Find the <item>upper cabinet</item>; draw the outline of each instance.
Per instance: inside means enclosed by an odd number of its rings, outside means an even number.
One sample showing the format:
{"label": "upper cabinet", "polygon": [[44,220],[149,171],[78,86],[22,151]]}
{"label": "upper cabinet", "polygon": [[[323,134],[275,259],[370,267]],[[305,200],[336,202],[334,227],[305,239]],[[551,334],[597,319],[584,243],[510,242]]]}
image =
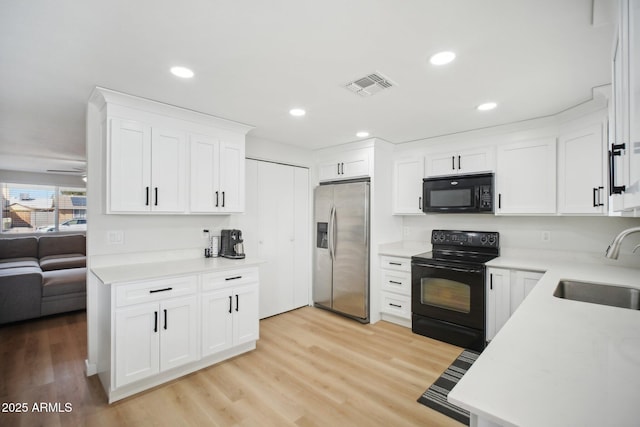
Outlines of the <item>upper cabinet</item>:
{"label": "upper cabinet", "polygon": [[319,182],[368,177],[371,175],[371,148],[363,148],[361,149],[347,150],[329,158],[322,160],[319,164]]}
{"label": "upper cabinet", "polygon": [[496,214],[556,214],[556,138],[551,137],[517,142],[498,146],[497,153],[496,190]]}
{"label": "upper cabinet", "polygon": [[427,176],[433,176],[459,174],[464,174],[493,171],[494,167],[494,148],[490,147],[482,147],[484,148],[462,150],[435,154],[427,156],[427,163],[426,172]]}
{"label": "upper cabinet", "polygon": [[580,130],[560,135],[558,142],[558,214],[591,214],[602,215],[607,213],[608,188],[607,190],[604,132],[602,124],[595,124]]}
{"label": "upper cabinet", "polygon": [[610,191],[613,196],[613,209],[617,211],[640,209],[640,0],[619,0],[618,27],[612,58],[613,62],[613,107],[612,128],[613,132],[609,154],[610,158]]}
{"label": "upper cabinet", "polygon": [[132,213],[143,212],[180,213],[185,212],[186,154],[186,145],[184,133],[152,127],[139,122],[111,119],[111,136],[108,146],[107,184],[109,189],[107,193],[109,210],[113,212]]}
{"label": "upper cabinet", "polygon": [[194,213],[231,213],[244,211],[245,173],[245,151],[244,144],[225,141],[221,141],[216,138],[199,135],[190,135],[190,153],[191,157],[190,168],[191,176],[190,211]]}
{"label": "upper cabinet", "polygon": [[109,214],[144,214],[235,213],[244,211],[245,175],[245,135],[252,127],[200,113],[96,87],[89,101],[99,112],[99,116],[88,121],[87,131],[91,138],[102,141],[105,169],[105,211]]}
{"label": "upper cabinet", "polygon": [[412,214],[422,214],[423,201],[422,198],[422,192],[424,172],[424,158],[420,156],[401,159],[394,161],[393,190],[393,214],[403,215]]}

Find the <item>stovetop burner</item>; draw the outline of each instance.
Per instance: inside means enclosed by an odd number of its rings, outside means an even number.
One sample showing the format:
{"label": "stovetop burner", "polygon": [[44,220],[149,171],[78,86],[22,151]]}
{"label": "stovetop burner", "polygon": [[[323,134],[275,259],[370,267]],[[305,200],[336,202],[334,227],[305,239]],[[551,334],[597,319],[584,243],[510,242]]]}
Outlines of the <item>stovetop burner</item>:
{"label": "stovetop burner", "polygon": [[495,232],[461,231],[447,230],[432,230],[431,242],[433,250],[412,257],[412,260],[425,261],[445,261],[458,263],[477,264],[483,264],[499,256],[499,233]]}

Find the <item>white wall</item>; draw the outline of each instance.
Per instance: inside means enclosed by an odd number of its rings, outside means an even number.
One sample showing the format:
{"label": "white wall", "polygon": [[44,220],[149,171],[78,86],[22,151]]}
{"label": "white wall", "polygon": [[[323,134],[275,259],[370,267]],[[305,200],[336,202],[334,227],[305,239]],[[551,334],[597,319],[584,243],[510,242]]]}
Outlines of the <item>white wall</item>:
{"label": "white wall", "polygon": [[248,134],[246,137],[245,153],[247,158],[252,158],[258,160],[263,160],[310,168],[314,166],[314,160],[312,156],[313,151],[299,147],[272,141],[257,137]]}

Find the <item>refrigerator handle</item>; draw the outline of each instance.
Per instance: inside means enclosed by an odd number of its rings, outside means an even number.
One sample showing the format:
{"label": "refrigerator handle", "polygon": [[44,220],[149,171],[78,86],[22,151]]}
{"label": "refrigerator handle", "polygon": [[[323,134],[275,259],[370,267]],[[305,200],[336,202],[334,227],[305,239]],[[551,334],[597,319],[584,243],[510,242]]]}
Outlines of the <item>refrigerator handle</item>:
{"label": "refrigerator handle", "polygon": [[330,217],[331,231],[331,247],[332,259],[335,260],[336,254],[336,243],[337,237],[336,232],[337,234],[336,221],[336,210],[335,205],[332,205],[331,218]]}
{"label": "refrigerator handle", "polygon": [[334,211],[334,206],[332,205],[330,210],[327,234],[328,239],[328,249],[330,257],[332,261],[334,260],[333,247],[333,240],[334,236],[333,233],[334,227],[333,223]]}
{"label": "refrigerator handle", "polygon": [[364,245],[367,246],[368,244],[368,239],[369,217],[369,191],[365,191],[364,206]]}

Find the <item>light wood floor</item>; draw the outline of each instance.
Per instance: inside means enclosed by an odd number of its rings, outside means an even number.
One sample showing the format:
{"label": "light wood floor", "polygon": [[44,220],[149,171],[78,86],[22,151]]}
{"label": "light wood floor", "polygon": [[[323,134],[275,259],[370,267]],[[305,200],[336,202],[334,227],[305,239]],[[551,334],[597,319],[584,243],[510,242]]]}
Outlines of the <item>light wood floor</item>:
{"label": "light wood floor", "polygon": [[[86,317],[84,313],[73,313],[0,327],[0,403],[25,402],[30,407],[27,414],[0,413],[0,426],[345,426],[461,426],[457,422],[415,402],[421,394],[448,366],[463,349],[413,334],[409,329],[382,321],[374,325],[364,325],[316,308],[306,307],[261,321],[261,336],[256,351],[245,354],[109,406],[97,376],[85,377],[84,360],[86,356]],[[34,403],[58,403],[62,411],[66,402],[72,405],[71,413],[35,413],[31,411]]]}

